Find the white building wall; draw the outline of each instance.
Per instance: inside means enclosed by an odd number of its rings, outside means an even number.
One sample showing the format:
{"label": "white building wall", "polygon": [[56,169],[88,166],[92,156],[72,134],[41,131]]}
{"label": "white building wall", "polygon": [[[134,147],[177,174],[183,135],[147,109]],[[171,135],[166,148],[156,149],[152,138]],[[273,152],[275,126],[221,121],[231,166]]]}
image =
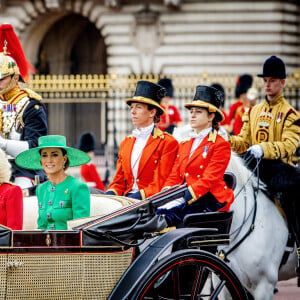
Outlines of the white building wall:
{"label": "white building wall", "polygon": [[[28,0],[20,1],[3,1],[0,12],[1,23],[10,22],[16,29],[24,46],[25,52],[30,61],[35,61],[38,47],[42,36],[57,19],[69,13],[77,13],[88,18],[100,31],[105,40],[108,56],[108,73],[126,74],[136,73],[194,74],[203,72],[216,73],[239,73],[244,72],[255,73],[259,71],[264,60],[271,55],[279,55],[286,61],[288,73],[299,67],[300,62],[299,57],[300,50],[299,9],[300,5],[295,2],[281,1],[174,1],[179,4],[177,11],[166,5],[169,1],[154,1],[150,8],[150,12],[139,13],[143,8],[144,1],[123,1],[117,1],[118,9],[109,5],[110,1],[91,0],[87,1],[72,0],[64,1]],[[140,22],[135,16],[140,15]]]}

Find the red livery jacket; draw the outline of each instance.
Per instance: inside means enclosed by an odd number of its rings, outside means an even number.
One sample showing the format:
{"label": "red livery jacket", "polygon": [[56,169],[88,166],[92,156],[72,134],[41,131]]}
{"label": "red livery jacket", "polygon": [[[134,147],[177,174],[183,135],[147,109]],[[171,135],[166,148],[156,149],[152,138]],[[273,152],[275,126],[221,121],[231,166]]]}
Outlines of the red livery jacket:
{"label": "red livery jacket", "polygon": [[[159,192],[164,184],[171,171],[178,149],[178,142],[174,137],[167,133],[163,132],[155,126],[152,133],[147,141],[140,160],[138,168],[138,172],[136,182],[137,184],[143,199]],[[116,173],[112,182],[107,189],[112,191],[118,195],[127,195],[132,189],[134,182],[134,178],[131,166],[131,155],[135,141],[135,137],[131,135],[126,137],[120,144],[119,157],[117,165]]]}
{"label": "red livery jacket", "polygon": [[105,186],[97,170],[96,165],[92,163],[87,163],[89,164],[81,165],[80,169],[80,173],[86,183],[95,183],[94,189],[95,188],[104,191],[105,191]]}
{"label": "red livery jacket", "polygon": [[21,230],[23,225],[23,196],[21,188],[19,186],[8,183],[1,183],[0,186],[0,224],[4,225],[14,230]]}
{"label": "red livery jacket", "polygon": [[184,141],[180,143],[177,158],[171,173],[163,187],[169,187],[186,182],[193,198],[189,204],[196,201],[210,191],[213,196],[221,203],[228,203],[220,210],[229,210],[230,206],[234,199],[234,195],[232,189],[228,188],[224,180],[223,179],[224,173],[228,165],[231,155],[231,150],[229,142],[226,141],[214,131],[204,138],[203,140],[189,158],[194,138]]}

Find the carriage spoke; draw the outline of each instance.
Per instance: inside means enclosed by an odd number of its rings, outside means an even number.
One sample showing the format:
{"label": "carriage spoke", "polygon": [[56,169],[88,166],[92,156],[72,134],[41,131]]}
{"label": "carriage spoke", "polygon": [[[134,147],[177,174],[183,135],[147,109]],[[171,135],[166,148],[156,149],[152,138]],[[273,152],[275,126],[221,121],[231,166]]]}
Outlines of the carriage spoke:
{"label": "carriage spoke", "polygon": [[174,300],[180,300],[180,276],[179,267],[175,267],[172,272],[173,282],[173,288],[174,296]]}
{"label": "carriage spoke", "polygon": [[217,300],[218,298],[218,296],[222,290],[226,283],[225,279],[224,281],[223,279],[222,282],[221,280],[213,291],[210,298],[208,299],[213,300]]}
{"label": "carriage spoke", "polygon": [[202,266],[198,266],[196,272],[196,274],[192,292],[191,299],[197,299],[198,295],[200,294],[204,287],[210,272],[207,268]]}

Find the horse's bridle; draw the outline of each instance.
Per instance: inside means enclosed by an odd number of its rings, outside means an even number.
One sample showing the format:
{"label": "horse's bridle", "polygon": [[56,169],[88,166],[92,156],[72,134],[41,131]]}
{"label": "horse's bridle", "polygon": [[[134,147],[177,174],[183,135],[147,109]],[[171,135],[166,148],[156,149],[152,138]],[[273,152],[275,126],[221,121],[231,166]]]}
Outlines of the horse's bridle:
{"label": "horse's bridle", "polygon": [[[218,256],[222,258],[224,261],[229,262],[229,259],[226,257],[237,248],[251,233],[254,229],[255,227],[255,223],[257,208],[257,197],[259,190],[259,166],[261,159],[262,158],[256,159],[256,163],[255,167],[251,173],[251,174],[247,179],[245,183],[240,189],[235,196],[236,198],[245,187],[248,182],[253,175],[256,175],[257,179],[257,187],[253,186],[254,199],[253,214],[251,224],[248,230],[241,239],[226,251],[222,249],[222,250],[219,251]],[[248,216],[248,217],[244,218],[243,222],[232,234],[241,229],[244,223],[245,223],[245,219],[247,220],[251,213],[251,211]],[[253,158],[251,157],[247,160],[245,160],[246,164],[248,165]]]}

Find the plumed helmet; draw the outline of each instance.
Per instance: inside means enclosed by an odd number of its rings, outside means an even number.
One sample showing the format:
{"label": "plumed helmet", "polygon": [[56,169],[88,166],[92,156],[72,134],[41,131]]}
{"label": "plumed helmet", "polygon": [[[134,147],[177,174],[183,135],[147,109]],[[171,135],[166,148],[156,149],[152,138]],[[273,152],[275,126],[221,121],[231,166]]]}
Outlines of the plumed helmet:
{"label": "plumed helmet", "polygon": [[262,73],[257,75],[259,77],[271,77],[275,78],[284,79],[286,78],[286,72],[285,63],[280,58],[275,56],[272,56],[265,60],[263,67],[263,71]]}
{"label": "plumed helmet", "polygon": [[253,79],[251,75],[249,74],[244,74],[240,76],[239,77],[236,84],[235,93],[235,97],[238,98],[239,98],[241,94],[243,94],[247,93],[248,89],[252,86]]}
{"label": "plumed helmet", "polygon": [[29,78],[29,70],[34,71],[34,67],[27,61],[21,44],[11,24],[0,24],[0,52],[3,48],[1,63],[0,68],[1,78],[11,75],[16,74],[20,75],[20,81],[27,81]]}
{"label": "plumed helmet", "polygon": [[163,86],[166,90],[166,96],[170,96],[168,97],[172,98],[174,94],[174,90],[172,82],[172,80],[168,78],[164,78],[160,79],[157,83],[161,86]]}
{"label": "plumed helmet", "polygon": [[0,79],[2,79],[8,76],[13,75],[15,74],[20,75],[20,72],[18,67],[14,59],[6,54],[7,53],[2,52],[1,54],[0,52]]}
{"label": "plumed helmet", "polygon": [[80,136],[79,146],[78,148],[82,151],[87,152],[94,151],[95,147],[95,140],[93,134],[89,132],[82,134],[81,138]]}

